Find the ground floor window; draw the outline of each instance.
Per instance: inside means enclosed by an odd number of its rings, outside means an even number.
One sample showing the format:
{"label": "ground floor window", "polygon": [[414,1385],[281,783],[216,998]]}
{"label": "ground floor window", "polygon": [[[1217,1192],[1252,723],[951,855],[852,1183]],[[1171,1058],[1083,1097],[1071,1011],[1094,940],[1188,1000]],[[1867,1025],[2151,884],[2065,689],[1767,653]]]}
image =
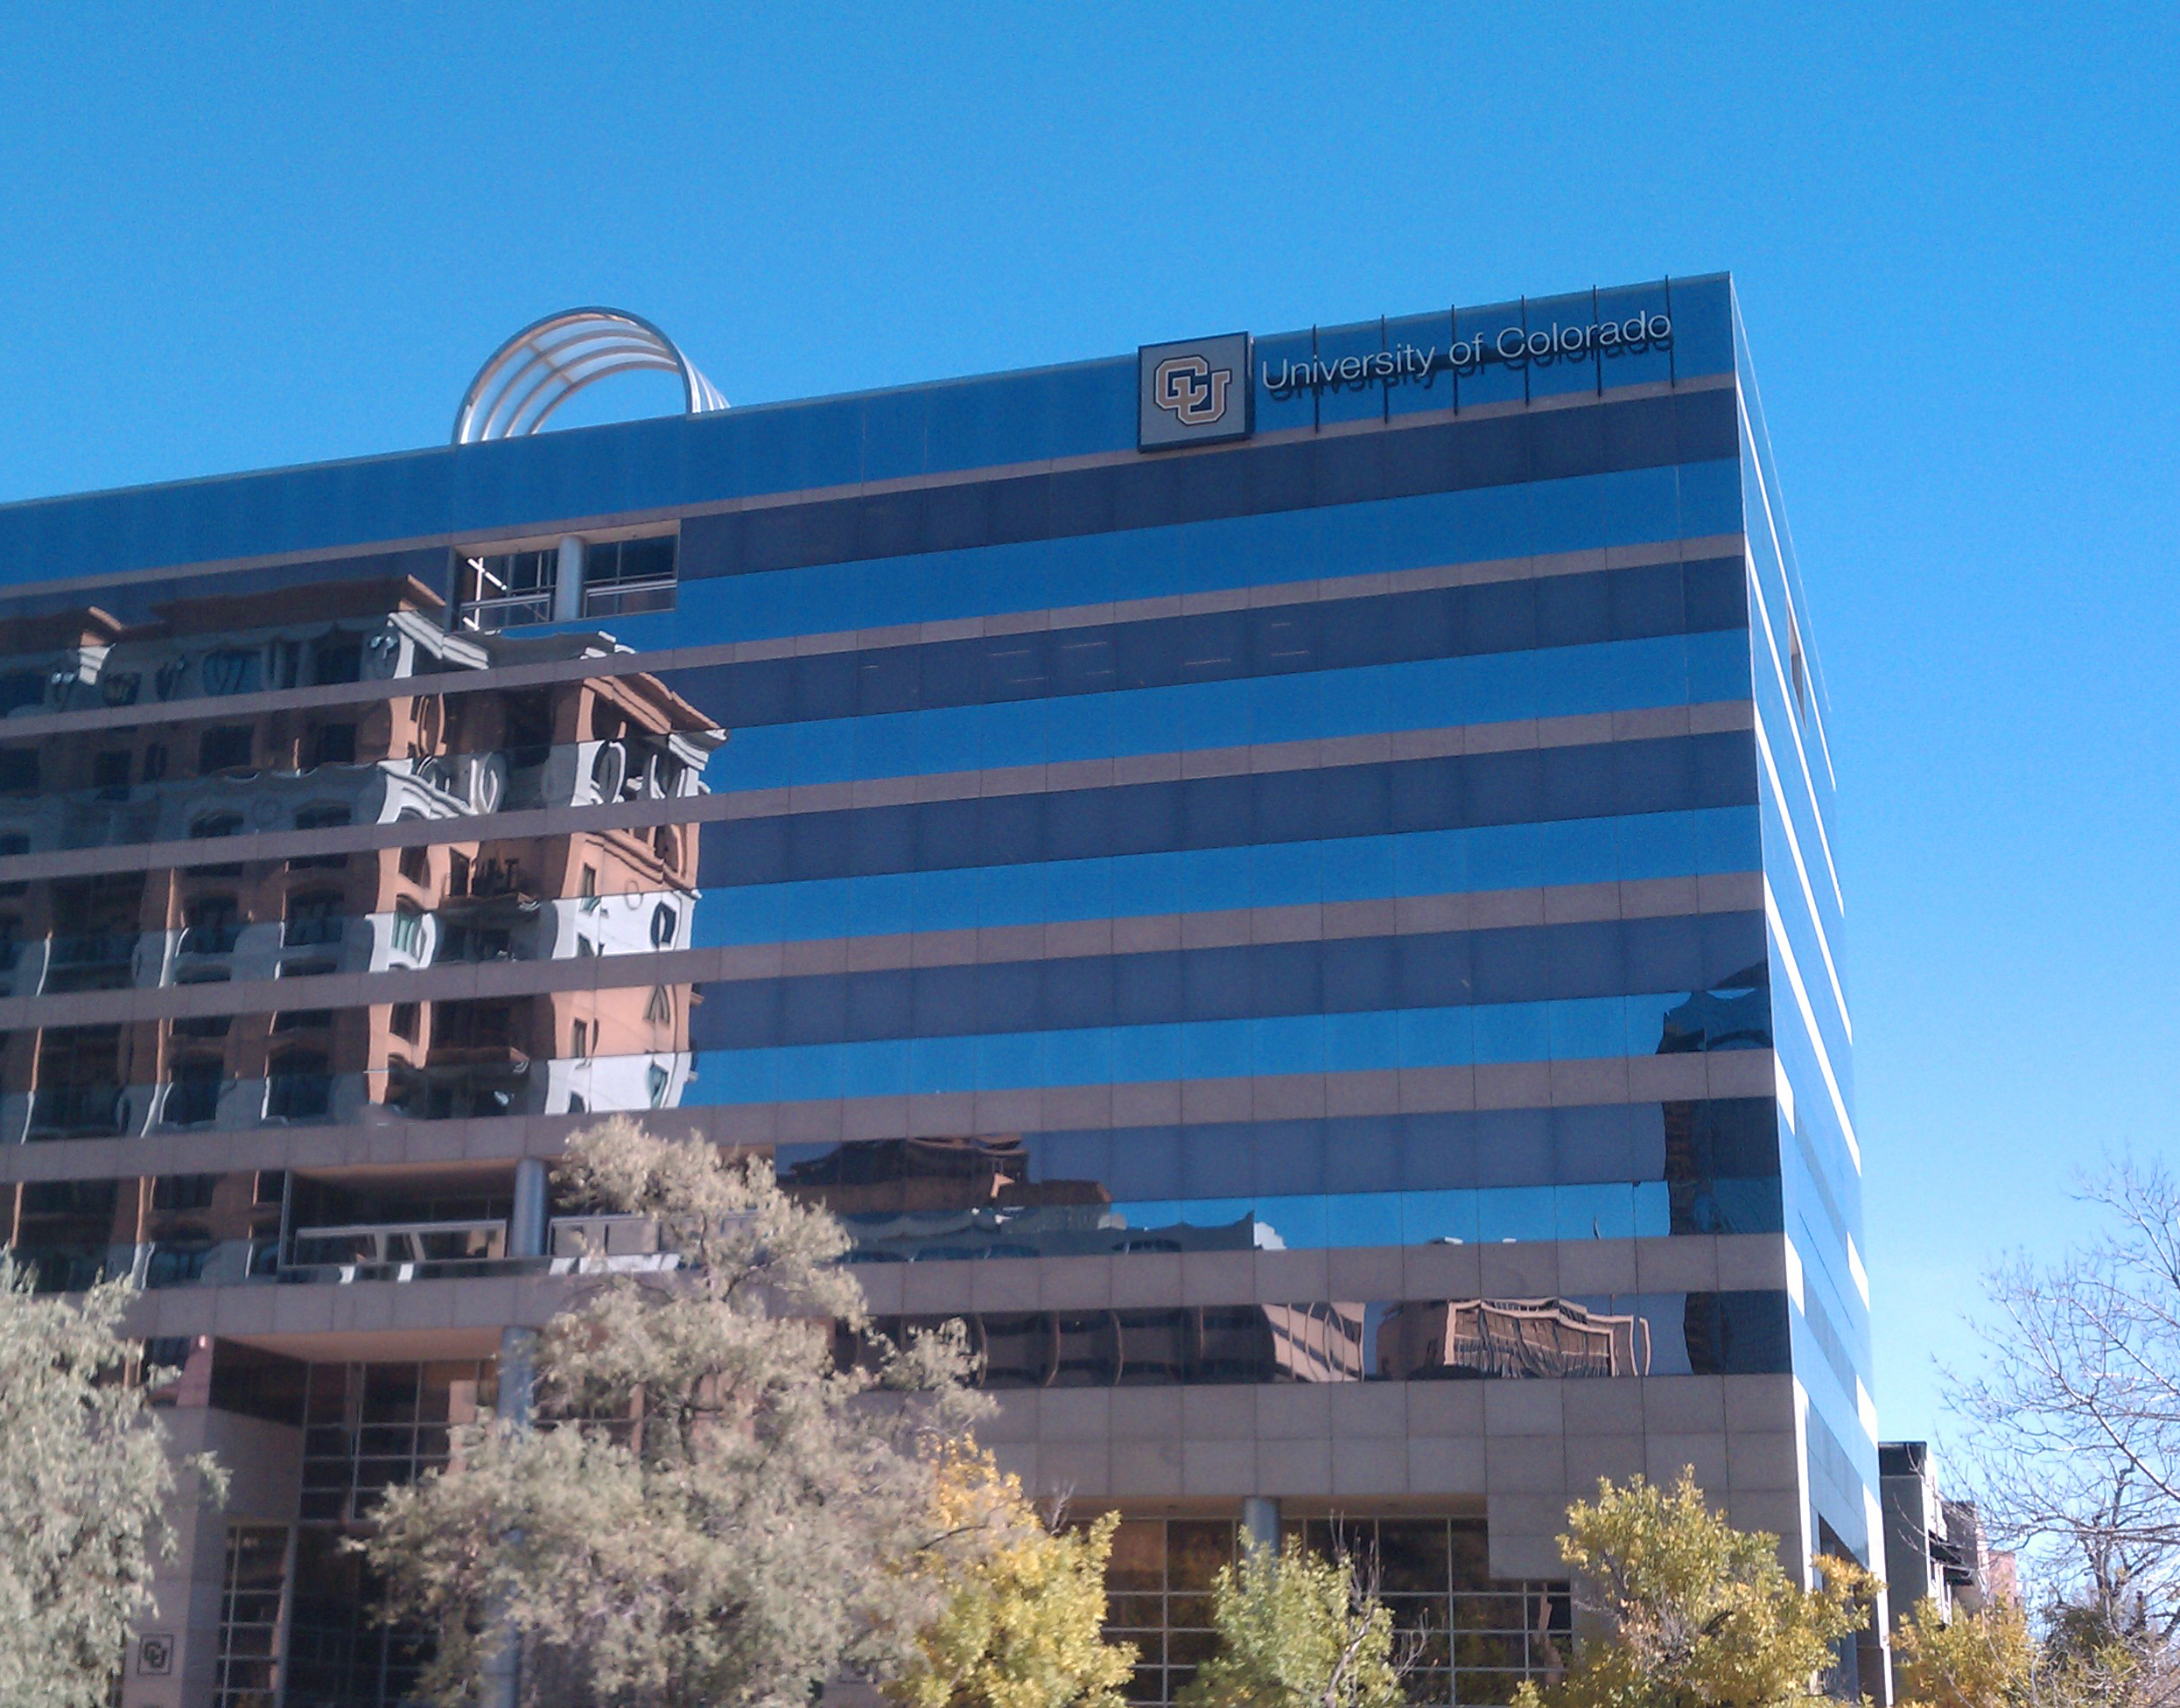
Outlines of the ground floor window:
{"label": "ground floor window", "polygon": [[221,1608],[214,1708],[270,1708],[279,1700],[291,1530],[285,1526],[239,1525],[229,1528]]}
{"label": "ground floor window", "polygon": [[367,1571],[361,1556],[343,1544],[347,1533],[334,1527],[305,1525],[297,1531],[291,1627],[288,1644],[288,1687],[283,1708],[399,1708],[413,1700],[419,1675],[431,1656],[429,1643],[420,1632],[383,1626],[379,1620],[380,1586]]}
{"label": "ground floor window", "polygon": [[299,1526],[235,1525],[228,1530],[213,1708],[406,1708],[430,1655],[430,1641],[420,1632],[382,1625],[379,1618],[380,1587],[347,1541],[362,1532],[353,1527],[306,1524]]}
{"label": "ground floor window", "polygon": [[326,1363],[310,1366],[305,1410],[301,1516],[307,1522],[368,1523],[372,1507],[383,1489],[412,1482],[426,1471],[447,1462],[450,1426],[474,1421],[490,1410],[496,1383],[490,1361],[464,1360],[344,1365]]}
{"label": "ground floor window", "polygon": [[[1486,1527],[1481,1517],[1347,1517],[1291,1521],[1282,1528],[1321,1551],[1331,1552],[1336,1537],[1349,1551],[1376,1562],[1383,1597],[1402,1630],[1421,1634],[1421,1663],[1408,1682],[1413,1704],[1504,1708],[1524,1679],[1554,1677],[1566,1661],[1571,1622],[1569,1588],[1564,1581],[1496,1581],[1489,1574]],[[1139,1664],[1127,1695],[1132,1704],[1168,1704],[1216,1647],[1211,1616],[1213,1579],[1237,1556],[1240,1527],[1230,1519],[1129,1518],[1118,1530],[1108,1573],[1108,1635],[1138,1649]]]}

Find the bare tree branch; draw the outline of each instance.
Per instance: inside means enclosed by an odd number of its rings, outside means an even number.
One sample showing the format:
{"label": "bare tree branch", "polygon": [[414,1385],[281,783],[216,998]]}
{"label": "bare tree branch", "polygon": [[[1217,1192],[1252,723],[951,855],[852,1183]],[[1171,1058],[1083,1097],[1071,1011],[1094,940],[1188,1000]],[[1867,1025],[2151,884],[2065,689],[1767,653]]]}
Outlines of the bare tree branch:
{"label": "bare tree branch", "polygon": [[1994,1538],[2027,1551],[2052,1588],[2051,1640],[2124,1648],[2135,1657],[2126,1695],[2131,1703],[2180,1701],[2180,1672],[2169,1654],[2180,1621],[2180,1183],[2164,1166],[2121,1161],[2079,1186],[2078,1197],[2102,1212],[2103,1228],[2081,1249],[2047,1266],[2015,1256],[1986,1276],[1991,1313],[1976,1326],[1986,1359],[1972,1380],[1954,1379],[1951,1407],[1968,1425],[1966,1452]]}

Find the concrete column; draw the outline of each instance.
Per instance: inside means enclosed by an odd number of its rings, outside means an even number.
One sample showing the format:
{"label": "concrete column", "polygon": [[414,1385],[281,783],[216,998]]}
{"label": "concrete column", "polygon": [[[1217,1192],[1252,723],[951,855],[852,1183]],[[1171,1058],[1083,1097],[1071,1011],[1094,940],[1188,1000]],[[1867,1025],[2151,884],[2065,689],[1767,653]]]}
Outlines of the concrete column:
{"label": "concrete column", "polygon": [[1244,1539],[1251,1551],[1260,1547],[1277,1552],[1279,1545],[1280,1504],[1276,1497],[1246,1497],[1242,1503],[1241,1528]]}
{"label": "concrete column", "polygon": [[495,1416],[520,1426],[527,1426],[532,1418],[534,1405],[534,1366],[536,1330],[511,1326],[503,1328],[498,1362],[498,1392]]}
{"label": "concrete column", "polygon": [[[498,1395],[495,1410],[499,1418],[526,1428],[534,1415],[536,1330],[511,1326],[503,1328],[498,1363]],[[481,1698],[483,1708],[519,1708],[521,1680],[521,1643],[512,1630],[505,1630],[484,1669]],[[521,1177],[518,1172],[518,1207],[521,1200]],[[503,1624],[497,1614],[492,1623]]]}
{"label": "concrete column", "polygon": [[518,1259],[545,1256],[548,1201],[548,1171],[543,1160],[525,1158],[517,1162],[513,1209],[509,1225],[508,1256]]}
{"label": "concrete column", "polygon": [[579,537],[571,536],[563,537],[559,542],[553,619],[557,622],[572,622],[579,620],[581,612],[582,575],[584,558],[584,542]]}

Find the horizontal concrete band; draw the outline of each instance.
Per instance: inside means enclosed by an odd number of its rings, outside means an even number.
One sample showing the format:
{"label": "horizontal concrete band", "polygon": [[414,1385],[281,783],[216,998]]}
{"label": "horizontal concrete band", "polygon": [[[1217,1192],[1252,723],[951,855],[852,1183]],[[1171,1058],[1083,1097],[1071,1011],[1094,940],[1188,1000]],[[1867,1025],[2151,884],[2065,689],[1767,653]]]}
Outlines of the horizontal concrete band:
{"label": "horizontal concrete band", "polygon": [[1429,1112],[1773,1096],[1775,1085],[1770,1051],[1737,1050],[1716,1053],[1073,1086],[747,1104],[711,1110],[712,1133],[724,1143],[754,1145],[968,1134],[1009,1135],[1025,1131],[1413,1112]]}
{"label": "horizontal concrete band", "polygon": [[721,804],[718,817],[738,821],[928,802],[1064,792],[1208,778],[1315,770],[1754,730],[1753,703],[1735,700],[1370,733],[1274,743],[1189,749],[1001,768],[871,778],[726,793],[697,800]]}
{"label": "horizontal concrete band", "polygon": [[0,1031],[308,1009],[338,1009],[393,1002],[464,1000],[936,967],[1065,960],[1082,957],[1757,911],[1763,906],[1763,874],[1752,872],[1623,882],[1376,899],[1321,904],[725,946],[650,954],[440,966],[0,999]]}
{"label": "horizontal concrete band", "polygon": [[[1291,1517],[1330,1508],[1388,1513],[1482,1509],[1489,1521],[1491,1572],[1501,1578],[1564,1576],[1556,1543],[1570,1501],[1594,1494],[1598,1477],[1672,1481],[1685,1466],[1735,1525],[1782,1536],[1790,1559],[1799,1558],[1805,1474],[1797,1424],[1800,1386],[1791,1374],[1462,1382],[1301,1383],[1005,1391],[976,1432],[1034,1490],[1142,1515],[1171,1512],[1229,1516],[1239,1497],[1265,1494],[1286,1502]],[[226,1289],[217,1302],[160,1293],[141,1300],[130,1331],[148,1334],[214,1334],[317,1362],[494,1357],[501,1321],[547,1320],[551,1311],[480,1283],[424,1283],[330,1289]],[[366,1293],[420,1295],[428,1288],[451,1295],[424,1308],[432,1323],[400,1326],[412,1303],[361,1297]],[[285,1298],[312,1291],[354,1297],[289,1306]],[[489,1302],[510,1306],[504,1316],[480,1308]]]}
{"label": "horizontal concrete band", "polygon": [[[1683,1236],[1666,1237],[1282,1251],[1240,1250],[857,1266],[854,1272],[875,1315],[1286,1304],[1322,1299],[1526,1298],[1783,1290],[1788,1283],[1783,1235]],[[418,1335],[419,1356],[442,1356],[445,1336],[509,1325],[540,1326],[578,1295],[578,1278],[531,1275],[334,1284],[255,1284],[166,1288],[143,1293],[130,1306],[131,1332],[151,1336],[216,1335],[285,1352],[295,1337],[362,1333]]]}
{"label": "horizontal concrete band", "polygon": [[[1565,1581],[1569,1574],[1558,1544],[1572,1498],[1592,1499],[1600,1475],[1618,1482],[1644,1468],[1644,1455],[1611,1450],[1603,1460],[1592,1460],[1590,1439],[1578,1437],[1570,1451],[1569,1499],[1529,1494],[1493,1495],[1435,1488],[1454,1479],[1433,1468],[1457,1448],[1442,1438],[1424,1437],[1408,1458],[1408,1493],[1332,1487],[1331,1471],[1318,1474],[1315,1446],[1302,1446],[1299,1464],[1276,1444],[1260,1444],[1250,1460],[1278,1507],[1282,1521],[1328,1519],[1350,1522],[1445,1520],[1482,1522],[1488,1527],[1488,1575],[1500,1586]],[[1188,1486],[1181,1452],[1170,1452],[1150,1463],[1131,1443],[1118,1443],[1107,1464],[1124,1466],[1126,1478],[1106,1493],[1092,1496],[1064,1450],[1048,1455],[1048,1470],[1040,1474],[1041,1453],[1033,1445],[1003,1445],[993,1450],[1002,1466],[1045,1497],[1062,1501],[1074,1512],[1113,1510],[1127,1520],[1210,1520],[1240,1524],[1245,1495],[1176,1493],[1174,1485]],[[1723,1473],[1698,1480],[1714,1506],[1735,1528],[1780,1538],[1779,1559],[1791,1574],[1804,1571],[1803,1494],[1798,1490],[1708,1494],[1726,1486]],[[1386,1467],[1380,1472],[1349,1471],[1343,1481],[1398,1482]],[[1578,1606],[1575,1628],[1584,1632],[1589,1614]],[[1651,1480],[1670,1484],[1679,1473],[1675,1466]],[[1791,1376],[1733,1378],[1791,1383]],[[1709,1378],[1651,1378],[1660,1384]]]}
{"label": "horizontal concrete band", "polygon": [[[1484,1502],[1495,1576],[1548,1577],[1563,1573],[1555,1546],[1569,1501],[1593,1493],[1597,1477],[1673,1479],[1685,1466],[1735,1523],[1781,1536],[1798,1554],[1805,1477],[1798,1432],[1799,1383],[1790,1375],[1410,1382],[1276,1383],[1005,1391],[977,1433],[1039,1492],[1118,1504],[1126,1511],[1218,1510],[1219,1501],[1266,1494],[1296,1502],[1382,1501],[1413,1511],[1417,1502]],[[1041,1309],[1286,1302],[1312,1282],[1367,1297],[1373,1284],[1396,1279],[1412,1297],[1547,1296],[1583,1292],[1693,1290],[1728,1278],[1778,1286],[1786,1264],[1780,1238],[1686,1236],[1667,1240],[1311,1253],[1250,1253],[915,1266],[903,1278],[923,1284],[936,1311],[976,1309],[937,1302],[962,1283],[1005,1294],[1032,1288]],[[151,1336],[212,1334],[316,1362],[494,1356],[503,1324],[542,1325],[566,1301],[565,1281],[506,1280],[168,1291],[143,1296],[133,1309],[130,1331]]]}
{"label": "horizontal concrete band", "polygon": [[[1085,1086],[631,1112],[631,1117],[655,1132],[762,1150],[780,1143],[1013,1134],[1038,1130],[1391,1113],[1419,1113],[1776,1096],[1777,1068],[1769,1049],[1357,1073]],[[258,1129],[231,1132],[179,1132],[122,1139],[74,1139],[0,1147],[0,1182],[284,1168],[333,1172],[409,1172],[558,1156],[568,1135],[602,1118],[595,1113],[433,1122],[389,1119],[382,1124]]]}
{"label": "horizontal concrete band", "polygon": [[[1068,1498],[1077,1512],[1117,1508],[1126,1517],[1184,1516],[1237,1521],[1243,1498],[1267,1495],[1280,1502],[1282,1518],[1461,1516],[1487,1521],[1490,1573],[1500,1580],[1565,1578],[1556,1543],[1570,1501],[1593,1494],[1598,1477],[1671,1482],[1685,1466],[1730,1523],[1783,1537],[1785,1563],[1799,1566],[1805,1499],[1791,1375],[1496,1382],[1047,1390],[1008,1392],[975,1428],[1002,1464],[1038,1493]],[[178,1452],[214,1449],[236,1478],[223,1514],[226,1522],[291,1523],[296,1502],[298,1430],[230,1412],[189,1407],[166,1416]],[[283,1349],[326,1361],[494,1356],[496,1330],[433,1331],[425,1348],[414,1333],[347,1328],[298,1338]]]}
{"label": "horizontal concrete band", "polygon": [[1266,745],[1184,750],[1116,759],[887,778],[598,806],[536,808],[503,813],[32,853],[0,858],[0,883],[104,872],[230,864],[439,844],[513,841],[676,824],[698,825],[916,802],[970,800],[1265,773],[1282,773],[1754,731],[1754,702],[1734,700],[1539,719],[1523,719]]}
{"label": "horizontal concrete band", "polygon": [[1006,1393],[978,1432],[1006,1466],[1037,1491],[1139,1514],[1205,1511],[1214,1501],[1271,1495],[1297,1516],[1321,1509],[1483,1510],[1488,1521],[1490,1569],[1497,1578],[1566,1577],[1557,1543],[1571,1502],[1595,1495],[1599,1477],[1672,1482],[1685,1467],[1735,1525],[1782,1536],[1790,1559],[1798,1559],[1805,1495],[1794,1376],[1783,1375],[1504,1382],[1307,1384]]}
{"label": "horizontal concrete band", "polygon": [[1596,573],[1619,569],[1746,556],[1746,536],[1734,534],[1633,545],[1476,561],[1189,592],[1150,598],[752,640],[646,650],[432,675],[11,718],[0,724],[0,735],[11,741],[187,720],[200,705],[205,720],[230,721],[294,710],[361,707],[409,697],[496,691],[627,676],[670,676],[688,669],[794,656],[894,648],[1042,631],[1057,631],[1287,605],[1335,602],[1415,592]]}

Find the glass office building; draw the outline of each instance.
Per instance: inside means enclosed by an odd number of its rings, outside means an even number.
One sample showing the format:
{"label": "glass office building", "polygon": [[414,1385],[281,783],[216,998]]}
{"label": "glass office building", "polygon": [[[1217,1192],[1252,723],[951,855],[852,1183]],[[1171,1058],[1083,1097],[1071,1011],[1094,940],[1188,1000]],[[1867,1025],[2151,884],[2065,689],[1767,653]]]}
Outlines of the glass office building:
{"label": "glass office building", "polygon": [[129,1708],[393,1704],[416,1662],[335,1545],[382,1488],[445,1458],[447,1426],[492,1406],[501,1334],[550,1315],[586,1225],[546,1175],[566,1132],[608,1110],[773,1156],[783,1182],[846,1219],[872,1306],[887,1324],[965,1319],[1000,1404],[987,1437],[1034,1485],[1122,1511],[1111,1617],[1142,1653],[1136,1699],[1168,1701],[1205,1650],[1203,1588],[1244,1535],[1343,1524],[1374,1537],[1403,1619],[1431,1630],[1419,1701],[1496,1705],[1562,1656],[1570,1614],[1556,1532],[1599,1476],[1694,1474],[1736,1523],[1779,1532],[1789,1558],[1875,1550],[1875,1426],[1826,696],[1731,284],[1721,275],[1265,337],[1211,337],[1057,368],[0,508],[0,1228],[52,1289],[133,1273],[179,1438],[238,1466],[229,1509],[183,1519],[186,1547],[124,1679]]}

